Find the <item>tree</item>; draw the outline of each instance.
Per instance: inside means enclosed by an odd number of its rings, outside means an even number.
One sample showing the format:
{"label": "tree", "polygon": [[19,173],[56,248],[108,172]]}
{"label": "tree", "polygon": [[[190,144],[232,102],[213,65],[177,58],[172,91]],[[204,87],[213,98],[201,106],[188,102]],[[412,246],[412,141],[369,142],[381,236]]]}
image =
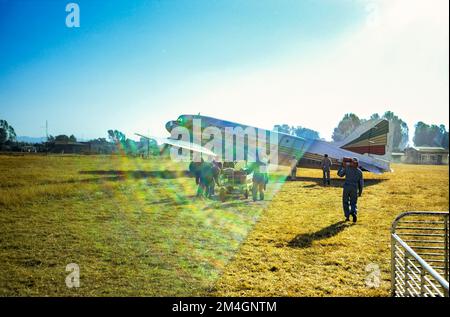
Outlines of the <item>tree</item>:
{"label": "tree", "polygon": [[14,142],[16,139],[16,134],[14,128],[8,124],[9,123],[5,120],[0,120],[0,144],[4,144],[8,142]]}
{"label": "tree", "polygon": [[55,141],[64,142],[69,142],[70,139],[69,138],[67,135],[58,135],[55,137]]}
{"label": "tree", "polygon": [[344,140],[346,137],[358,127],[359,127],[364,120],[362,120],[356,115],[352,113],[347,113],[339,123],[337,127],[334,130],[332,135],[332,139],[336,142]]}
{"label": "tree", "polygon": [[8,129],[9,140],[12,141],[16,141],[16,134],[13,127],[11,126],[9,126]]}
{"label": "tree", "polygon": [[304,138],[313,140],[318,139],[320,139],[319,132],[316,131],[308,128],[300,127],[302,126],[297,126],[296,128],[292,127],[291,132],[293,135]]}
{"label": "tree", "polygon": [[159,154],[159,148],[157,143],[156,140],[152,139],[149,139],[141,137],[139,142],[137,144],[138,150],[139,152],[151,155],[155,155]]}
{"label": "tree", "polygon": [[449,149],[449,131],[446,130],[445,126],[441,124],[440,126],[441,136],[441,146],[446,149]]}
{"label": "tree", "polygon": [[420,120],[415,126],[415,130],[413,140],[414,145],[417,146],[422,146],[428,143],[428,134],[429,126]]}
{"label": "tree", "polygon": [[93,139],[89,140],[89,142],[99,144],[109,144],[109,142],[105,139],[107,138],[96,138],[98,139]]}
{"label": "tree", "polygon": [[290,126],[287,124],[279,124],[274,126],[274,130],[276,130],[279,132],[309,139],[320,139],[319,134],[317,131],[307,128],[299,126],[295,127],[294,126]]}
{"label": "tree", "polygon": [[404,149],[408,143],[409,137],[409,129],[406,123],[391,111],[386,111],[382,117],[392,123],[391,125],[393,129],[392,134],[393,132],[393,136],[392,145],[394,151],[400,151]]}
{"label": "tree", "polygon": [[124,148],[126,153],[129,154],[134,154],[136,153],[138,148],[135,141],[127,138],[125,142],[125,148]]}
{"label": "tree", "polygon": [[69,141],[72,142],[77,142],[77,141],[76,137],[72,134],[71,136],[70,134]]}
{"label": "tree", "polygon": [[108,130],[108,136],[111,141],[117,144],[119,143],[121,144],[125,144],[126,140],[126,138],[125,134],[117,130]]}
{"label": "tree", "polygon": [[108,130],[108,136],[111,141],[115,144],[117,148],[127,154],[135,153],[137,148],[137,147],[134,141],[130,139],[126,138],[125,134],[117,130]]}
{"label": "tree", "polygon": [[6,143],[6,142],[8,138],[7,131],[5,129],[1,128],[0,129],[0,144],[2,144]]}
{"label": "tree", "polygon": [[419,121],[415,126],[415,130],[413,140],[415,146],[432,146],[443,147],[448,149],[449,134],[444,125],[436,126],[438,125],[429,125],[421,121]]}
{"label": "tree", "polygon": [[276,131],[287,134],[291,134],[291,128],[290,126],[286,124],[281,124],[283,125],[276,125],[274,126],[274,130],[278,130]]}

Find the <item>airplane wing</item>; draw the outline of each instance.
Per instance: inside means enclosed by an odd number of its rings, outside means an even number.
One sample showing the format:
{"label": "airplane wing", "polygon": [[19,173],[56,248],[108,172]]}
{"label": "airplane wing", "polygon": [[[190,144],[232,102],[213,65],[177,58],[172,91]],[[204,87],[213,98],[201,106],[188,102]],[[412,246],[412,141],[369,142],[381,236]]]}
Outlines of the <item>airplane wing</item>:
{"label": "airplane wing", "polygon": [[212,156],[216,156],[216,154],[210,150],[197,144],[180,140],[173,139],[169,138],[163,138],[148,136],[143,135],[136,133],[134,134],[136,135],[145,138],[145,139],[154,140],[161,144],[166,144],[174,146],[201,153]]}

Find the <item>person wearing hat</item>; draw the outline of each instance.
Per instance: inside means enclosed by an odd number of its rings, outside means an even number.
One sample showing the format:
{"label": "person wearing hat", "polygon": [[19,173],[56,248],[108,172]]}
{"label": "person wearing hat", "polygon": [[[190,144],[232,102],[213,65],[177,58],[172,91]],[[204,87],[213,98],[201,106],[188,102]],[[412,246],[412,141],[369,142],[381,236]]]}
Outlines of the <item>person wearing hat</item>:
{"label": "person wearing hat", "polygon": [[259,196],[260,200],[264,200],[264,192],[266,188],[268,181],[268,160],[259,160],[259,159],[250,165],[249,169],[253,172],[252,183],[252,196],[254,201],[256,201],[258,192],[259,192]]}
{"label": "person wearing hat", "polygon": [[197,195],[199,197],[203,197],[212,198],[215,193],[215,185],[220,186],[219,181],[219,175],[221,171],[218,164],[215,160],[210,160],[204,161],[202,157],[200,166],[198,169],[198,178],[199,176]]}
{"label": "person wearing hat", "polygon": [[296,180],[297,168],[298,161],[296,157],[294,155],[290,161],[291,168],[291,172],[290,179],[292,180]]}
{"label": "person wearing hat", "polygon": [[357,202],[358,198],[362,195],[364,184],[362,171],[358,166],[358,158],[348,159],[344,159],[338,171],[338,176],[343,177],[345,176],[345,180],[343,188],[343,208],[345,216],[346,221],[348,221],[351,214],[353,222],[357,222]]}
{"label": "person wearing hat", "polygon": [[321,162],[321,166],[323,173],[323,184],[324,186],[328,184],[329,186],[330,184],[330,170],[332,165],[332,161],[331,160],[328,156],[328,154],[324,154],[324,157]]}

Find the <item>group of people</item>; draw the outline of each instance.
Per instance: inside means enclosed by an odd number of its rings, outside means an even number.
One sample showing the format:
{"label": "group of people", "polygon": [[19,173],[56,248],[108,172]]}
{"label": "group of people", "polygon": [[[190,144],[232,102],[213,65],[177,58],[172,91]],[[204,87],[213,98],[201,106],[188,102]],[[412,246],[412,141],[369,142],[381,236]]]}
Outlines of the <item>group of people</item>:
{"label": "group of people", "polygon": [[[352,158],[350,159],[343,159],[341,166],[339,167],[337,175],[340,177],[345,177],[345,181],[343,187],[343,195],[342,195],[344,215],[346,222],[350,220],[351,215],[353,222],[357,222],[357,200],[362,194],[364,183],[362,171],[359,167],[359,163],[357,158]],[[328,156],[328,154],[325,154],[321,162],[321,167],[323,174],[323,186],[331,185],[330,171],[333,164],[331,160]],[[291,161],[291,179],[294,180],[296,179],[298,159],[294,156]]]}
{"label": "group of people", "polygon": [[217,162],[214,160],[211,162],[204,161],[202,157],[201,162],[196,162],[192,161],[189,166],[189,170],[191,174],[195,177],[195,181],[197,186],[197,196],[204,196],[210,198],[215,194],[215,185],[220,186],[219,180],[219,176],[222,168],[221,163]]}
{"label": "group of people", "polygon": [[[364,185],[363,175],[357,158],[344,158],[342,163],[339,168],[337,174],[340,177],[345,177],[342,196],[345,219],[348,222],[352,216],[353,223],[357,221],[357,202],[362,193]],[[202,159],[201,162],[191,162],[189,166],[189,170],[194,177],[197,185],[198,185],[197,196],[204,196],[210,198],[215,195],[215,185],[220,186],[219,176],[224,165],[214,160],[207,162]],[[264,200],[264,192],[268,182],[267,163],[257,161],[245,167],[249,173],[253,173],[252,185],[253,193],[253,199],[256,200],[258,192],[260,200]],[[321,166],[323,174],[323,186],[331,185],[330,172],[333,163],[326,153],[321,162]],[[293,156],[291,163],[291,180],[296,178],[298,160]],[[234,168],[235,163],[231,164]]]}
{"label": "group of people", "polygon": [[[197,197],[201,197],[212,198],[215,194],[215,186],[221,186],[219,177],[223,168],[237,168],[236,162],[224,162],[223,164],[214,160],[211,162],[204,161],[202,157],[201,162],[196,162],[192,161],[189,166],[190,173],[194,176],[197,187]],[[249,174],[252,173],[252,192],[253,200],[257,200],[258,193],[260,201],[264,199],[264,194],[268,180],[267,163],[266,163],[259,160],[249,165],[246,164],[245,169]]]}

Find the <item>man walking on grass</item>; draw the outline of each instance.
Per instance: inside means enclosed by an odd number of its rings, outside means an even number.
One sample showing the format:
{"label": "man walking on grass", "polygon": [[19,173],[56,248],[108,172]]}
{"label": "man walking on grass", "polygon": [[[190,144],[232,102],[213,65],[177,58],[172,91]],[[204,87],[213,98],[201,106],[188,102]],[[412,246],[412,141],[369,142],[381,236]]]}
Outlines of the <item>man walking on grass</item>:
{"label": "man walking on grass", "polygon": [[332,165],[332,161],[331,160],[328,156],[328,154],[325,154],[323,159],[321,163],[321,167],[323,172],[323,185],[330,185],[330,170]]}
{"label": "man walking on grass", "polygon": [[338,176],[343,177],[345,176],[345,181],[343,189],[343,206],[345,217],[348,222],[351,214],[353,222],[357,222],[357,200],[362,194],[364,184],[362,171],[358,166],[358,162],[357,158],[349,159],[344,159],[338,171]]}
{"label": "man walking on grass", "polygon": [[291,172],[290,179],[292,180],[296,180],[297,168],[298,161],[296,157],[294,155],[290,161],[291,168]]}

